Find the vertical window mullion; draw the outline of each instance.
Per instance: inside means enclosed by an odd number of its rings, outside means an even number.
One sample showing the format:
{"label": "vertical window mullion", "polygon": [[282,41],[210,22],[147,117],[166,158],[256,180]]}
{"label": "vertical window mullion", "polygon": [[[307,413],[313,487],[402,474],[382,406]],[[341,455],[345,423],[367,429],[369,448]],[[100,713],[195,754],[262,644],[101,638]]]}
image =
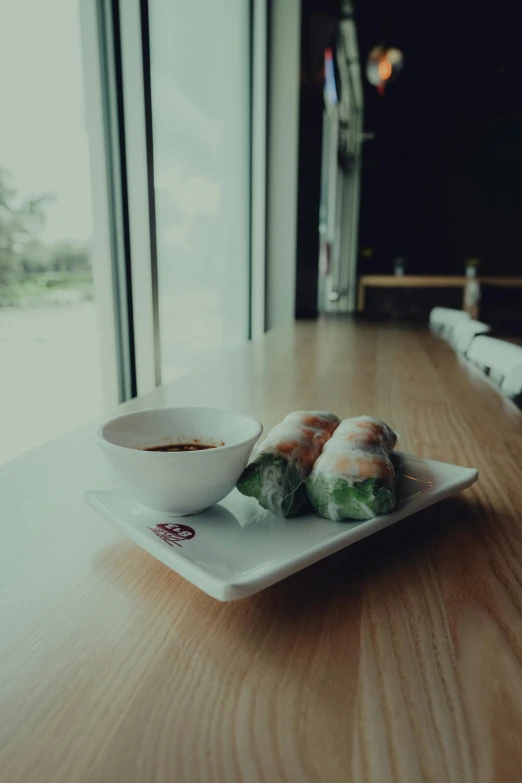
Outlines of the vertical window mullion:
{"label": "vertical window mullion", "polygon": [[266,268],[266,169],[267,157],[266,153],[267,133],[267,0],[252,0],[251,8],[252,46],[251,58],[252,66],[251,93],[252,119],[251,124],[251,296],[251,314],[250,333],[253,338],[262,335],[265,330]]}
{"label": "vertical window mullion", "polygon": [[152,117],[150,95],[150,65],[148,31],[148,11],[147,2],[138,0],[119,0],[119,13],[123,91],[123,115],[125,134],[125,148],[127,183],[134,338],[136,369],[137,393],[142,394],[150,391],[161,382],[161,374],[156,241],[152,135]]}
{"label": "vertical window mullion", "polygon": [[128,259],[128,238],[126,228],[126,199],[124,170],[121,157],[122,141],[120,132],[117,40],[111,4],[103,0],[81,0],[80,7],[85,78],[86,112],[90,149],[94,228],[93,245],[93,272],[98,308],[103,385],[104,405],[108,409],[136,394],[132,321],[132,308]]}

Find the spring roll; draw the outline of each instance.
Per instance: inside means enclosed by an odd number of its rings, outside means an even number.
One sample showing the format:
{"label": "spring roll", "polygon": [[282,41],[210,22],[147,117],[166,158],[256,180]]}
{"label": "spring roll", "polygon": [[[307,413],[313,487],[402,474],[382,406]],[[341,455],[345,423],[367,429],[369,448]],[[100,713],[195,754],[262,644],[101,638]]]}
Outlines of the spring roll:
{"label": "spring roll", "polygon": [[242,494],[256,498],[262,507],[281,517],[296,515],[308,503],[305,483],[316,460],[339,423],[339,418],[331,413],[320,411],[297,411],[287,415],[284,420],[271,430],[264,441],[256,448],[252,460],[239,479],[237,486]]}
{"label": "spring roll", "polygon": [[342,420],[332,437],[325,445],[321,455],[317,460],[307,481],[307,491],[310,502],[318,514],[334,521],[340,521],[344,519],[365,520],[387,513],[395,507],[395,471],[390,456],[398,437],[386,423],[367,416]]}

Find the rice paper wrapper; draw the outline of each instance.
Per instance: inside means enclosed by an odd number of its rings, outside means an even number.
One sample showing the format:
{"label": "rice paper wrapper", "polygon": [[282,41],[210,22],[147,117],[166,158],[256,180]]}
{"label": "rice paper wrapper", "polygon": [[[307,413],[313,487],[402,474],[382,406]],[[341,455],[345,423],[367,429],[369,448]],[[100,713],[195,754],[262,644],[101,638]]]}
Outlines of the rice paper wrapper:
{"label": "rice paper wrapper", "polygon": [[264,441],[255,449],[252,460],[239,479],[237,487],[242,494],[256,498],[262,507],[281,517],[297,515],[308,503],[306,488],[306,481],[325,444],[331,437],[339,423],[339,418],[332,413],[321,411],[297,411],[287,415],[284,420],[271,430]]}
{"label": "rice paper wrapper", "polygon": [[397,440],[397,435],[388,425],[367,415],[342,421],[331,438],[325,445],[321,455],[316,462],[307,481],[307,493],[314,510],[320,515],[335,521],[346,519],[365,520],[387,513],[395,507],[396,501],[394,464],[390,457]]}

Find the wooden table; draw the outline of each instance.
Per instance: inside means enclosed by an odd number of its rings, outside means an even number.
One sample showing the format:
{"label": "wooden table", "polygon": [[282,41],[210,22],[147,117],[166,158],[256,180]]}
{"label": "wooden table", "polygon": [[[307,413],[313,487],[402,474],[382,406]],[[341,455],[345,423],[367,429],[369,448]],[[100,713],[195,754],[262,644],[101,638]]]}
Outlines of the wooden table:
{"label": "wooden table", "polygon": [[114,481],[91,441],[89,425],[13,461],[0,469],[0,507],[2,511],[0,675],[0,778],[7,783],[143,783],[368,781],[486,783],[522,779],[522,415],[436,336],[414,329],[330,320],[274,332],[208,367],[125,407],[176,404],[217,404],[252,412],[270,427],[290,409],[323,407],[345,416],[366,413],[380,415],[401,433],[401,447],[425,456],[480,468],[480,479],[472,489],[331,557],[252,598],[224,605],[212,600],[116,532],[82,502],[85,488],[109,488]]}
{"label": "wooden table", "polygon": [[522,287],[522,277],[498,277],[484,276],[471,279],[465,276],[423,275],[364,275],[359,278],[357,310],[361,313],[365,309],[366,287],[402,288],[462,288],[463,292],[462,309],[469,310],[472,317],[477,318],[479,313],[478,305],[467,305],[465,299],[466,284],[475,279],[483,286],[500,287]]}

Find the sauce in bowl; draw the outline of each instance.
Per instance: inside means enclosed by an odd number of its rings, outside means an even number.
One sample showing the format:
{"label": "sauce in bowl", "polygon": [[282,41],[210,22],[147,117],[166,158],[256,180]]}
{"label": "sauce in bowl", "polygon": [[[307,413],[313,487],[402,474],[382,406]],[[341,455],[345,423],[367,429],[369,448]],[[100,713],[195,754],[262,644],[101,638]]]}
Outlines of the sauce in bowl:
{"label": "sauce in bowl", "polygon": [[213,449],[217,447],[215,445],[211,445],[196,443],[186,443],[184,444],[165,444],[143,448],[139,450],[154,452],[186,452]]}

